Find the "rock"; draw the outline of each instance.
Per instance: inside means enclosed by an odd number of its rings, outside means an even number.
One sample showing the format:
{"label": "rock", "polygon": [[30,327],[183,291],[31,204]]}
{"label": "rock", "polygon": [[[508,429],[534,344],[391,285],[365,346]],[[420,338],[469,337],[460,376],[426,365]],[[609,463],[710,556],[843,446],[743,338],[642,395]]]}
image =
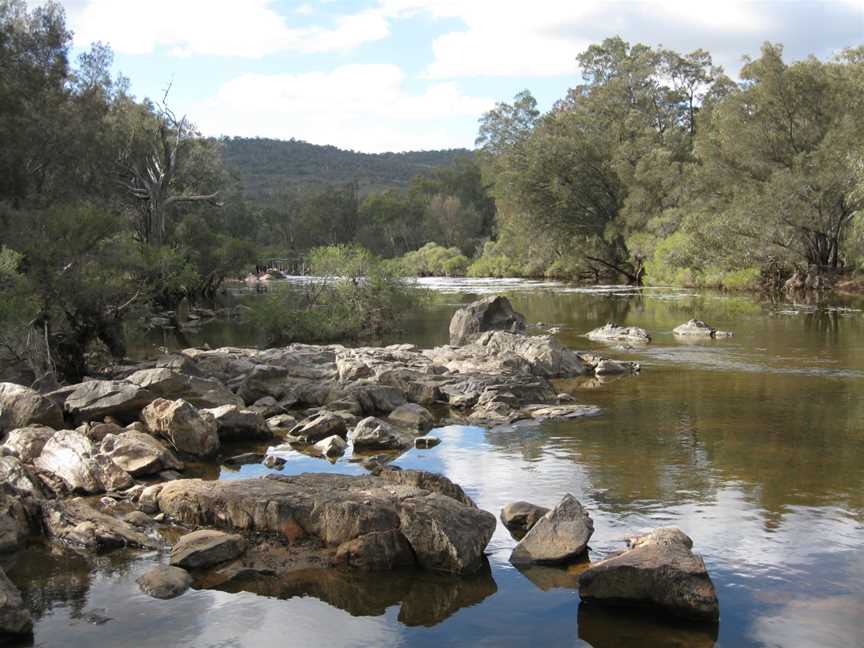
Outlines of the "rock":
{"label": "rock", "polygon": [[0,638],[4,635],[31,635],[33,624],[30,612],[24,604],[20,593],[1,568],[0,570]]}
{"label": "rock", "polygon": [[218,380],[176,371],[165,367],[138,371],[127,377],[128,381],[148,390],[158,397],[170,400],[181,398],[200,408],[215,408],[230,404],[240,407],[244,405],[242,398],[232,392]]}
{"label": "rock", "polygon": [[28,537],[34,529],[38,530],[38,525],[31,524],[31,519],[38,516],[38,505],[33,505],[33,500],[22,499],[22,496],[14,493],[8,484],[3,484],[4,492],[0,492],[0,554],[14,551],[24,546]]}
{"label": "rock", "polygon": [[63,427],[63,418],[61,409],[50,399],[27,387],[7,382],[0,382],[0,433],[7,432],[14,429],[35,425],[41,425],[57,428]]}
{"label": "rock", "polygon": [[337,435],[343,437],[347,437],[347,428],[344,420],[340,417],[330,412],[325,411],[313,415],[300,422],[293,428],[289,432],[289,436],[303,443],[311,444],[333,435]]}
{"label": "rock", "polygon": [[215,419],[220,442],[231,442],[270,438],[272,435],[263,418],[259,413],[238,407],[237,405],[229,404],[216,408],[201,410],[211,415]]}
{"label": "rock", "polygon": [[692,319],[687,322],[673,329],[673,333],[677,336],[683,337],[704,338],[732,337],[734,334],[728,331],[719,331],[701,320]]}
{"label": "rock", "polygon": [[[420,471],[381,470],[377,475],[355,476],[320,473],[226,481],[181,480],[164,484],[158,498],[160,510],[184,524],[215,526],[225,530],[277,538],[291,546],[315,547],[318,542],[326,561],[330,549],[372,533],[399,531],[410,544],[415,556],[415,564],[432,570],[459,573],[476,572],[483,564],[483,551],[495,528],[495,518],[491,514],[478,510],[460,488],[442,476]],[[381,538],[367,538],[368,546],[375,546]],[[361,552],[355,547],[348,556]]]}
{"label": "rock", "polygon": [[332,435],[314,444],[314,449],[326,457],[334,459],[343,455],[347,446],[345,440],[341,437],[337,435]]}
{"label": "rock", "polygon": [[98,511],[87,504],[80,498],[75,499],[48,501],[43,505],[43,522],[48,535],[61,541],[99,551],[128,546],[151,549],[156,548],[158,544],[126,522],[104,513]]}
{"label": "rock", "polygon": [[131,477],[106,456],[99,454],[96,448],[88,438],[76,432],[60,429],[46,443],[40,456],[33,463],[38,468],[59,477],[70,491],[96,494],[126,488],[132,484]]}
{"label": "rock", "polygon": [[287,414],[280,414],[266,419],[266,424],[272,436],[273,435],[283,435],[289,433],[297,424],[296,418]]}
{"label": "rock", "polygon": [[533,419],[538,421],[549,420],[562,420],[579,418],[599,415],[601,410],[598,406],[590,405],[568,404],[563,404],[559,405],[540,405],[526,406],[520,410]]}
{"label": "rock", "polygon": [[640,364],[635,362],[618,361],[606,359],[602,359],[597,364],[595,368],[595,374],[598,376],[604,376],[625,374],[638,373],[641,368]]}
{"label": "rock", "polygon": [[361,420],[351,433],[351,440],[355,450],[403,449],[410,446],[415,435],[397,428],[382,420],[374,417],[368,417]]}
{"label": "rock", "polygon": [[589,539],[593,533],[593,522],[589,515],[572,495],[566,494],[558,505],[539,519],[519,542],[511,553],[510,562],[514,564],[561,564],[574,561],[585,557]]}
{"label": "rock", "polygon": [[200,412],[188,402],[182,399],[173,401],[158,398],[142,411],[142,418],[151,432],[159,434],[168,440],[177,451],[193,455],[206,457],[214,455],[219,449],[220,443],[216,423],[212,416]]}
{"label": "rock", "polygon": [[151,569],[137,579],[137,583],[143,592],[157,599],[172,599],[182,594],[190,588],[192,580],[190,574],[184,569],[174,566],[159,565]]}
{"label": "rock", "polygon": [[586,334],[589,339],[597,341],[621,341],[643,343],[647,343],[651,341],[651,337],[646,330],[638,327],[625,327],[612,323],[608,323],[602,327],[593,330]]}
{"label": "rock", "polygon": [[18,457],[24,463],[31,463],[40,455],[45,444],[56,431],[52,428],[41,426],[30,426],[28,427],[18,428],[9,432],[3,445],[11,455]]}
{"label": "rock", "polygon": [[523,501],[516,501],[508,504],[503,507],[500,514],[500,518],[502,522],[514,538],[518,540],[524,537],[527,533],[545,514],[549,512],[548,508],[536,505]]}
{"label": "rock", "polygon": [[507,357],[511,355],[517,357],[526,363],[526,368],[529,373],[547,378],[560,378],[584,375],[590,372],[578,353],[563,346],[558,339],[550,335],[540,335],[536,336],[516,335],[504,332],[489,332],[478,337],[473,344],[484,349],[487,353],[495,357]]}
{"label": "rock", "polygon": [[171,565],[194,569],[203,568],[234,559],[245,551],[246,543],[242,536],[209,529],[203,529],[182,536],[172,549],[170,559]]}
{"label": "rock", "polygon": [[265,454],[257,452],[249,452],[232,456],[223,460],[226,465],[237,466],[261,463],[265,458]]}
{"label": "rock", "polygon": [[155,394],[135,384],[124,381],[114,381],[92,380],[56,391],[66,395],[63,407],[76,421],[83,422],[101,419],[108,415],[125,422],[130,422],[136,418],[142,409],[156,398]]}
{"label": "rock", "polygon": [[155,514],[159,512],[158,496],[162,489],[163,485],[161,484],[156,484],[147,487],[142,491],[137,502],[140,510],[147,514]]}
{"label": "rock", "polygon": [[148,527],[153,524],[153,520],[148,515],[141,511],[130,511],[122,517],[123,521],[136,527]]}
{"label": "rock", "polygon": [[30,497],[34,499],[41,499],[43,495],[37,478],[32,472],[21,460],[14,456],[0,457],[0,489],[10,492],[19,497]]}
{"label": "rock", "polygon": [[327,399],[326,405],[328,409],[334,410],[343,409],[349,411],[358,416],[368,416],[390,413],[400,406],[406,403],[406,398],[399,390],[391,386],[374,383],[357,383],[347,387],[335,390]]}
{"label": "rock", "polygon": [[263,465],[266,467],[272,469],[281,470],[284,466],[286,464],[286,460],[284,458],[274,455],[268,455],[264,458]]}
{"label": "rock", "polygon": [[415,448],[420,449],[430,449],[440,444],[441,440],[437,437],[431,436],[426,436],[424,437],[419,437],[414,440],[414,444]]}
{"label": "rock", "polygon": [[133,476],[151,475],[169,469],[183,470],[183,465],[170,450],[166,448],[163,444],[151,435],[133,431],[128,431],[117,434],[110,434],[104,438],[100,446],[100,451],[111,459],[119,467]]}
{"label": "rock", "polygon": [[434,416],[424,407],[415,403],[404,403],[389,413],[388,420],[395,425],[424,433],[432,429],[434,422]]}
{"label": "rock", "polygon": [[123,432],[124,428],[115,423],[96,423],[91,425],[87,424],[88,428],[82,432],[86,436],[95,444],[100,444],[107,435],[111,434],[115,435]]}
{"label": "rock", "polygon": [[514,311],[510,302],[505,296],[491,296],[472,303],[457,310],[453,316],[449,326],[450,346],[460,346],[469,342],[476,336],[486,331],[495,330],[501,330],[516,333],[523,333],[526,329],[526,320],[522,315]]}
{"label": "rock", "polygon": [[661,528],[630,541],[630,548],[620,554],[594,564],[579,577],[580,595],[585,602],[620,605],[651,606],[676,616],[696,620],[716,622],[719,618],[719,606],[715,589],[701,557],[692,552],[692,540],[678,528]]}
{"label": "rock", "polygon": [[415,564],[414,555],[410,544],[399,530],[392,529],[384,532],[371,532],[343,543],[336,550],[336,562],[367,571],[386,571],[411,567]]}

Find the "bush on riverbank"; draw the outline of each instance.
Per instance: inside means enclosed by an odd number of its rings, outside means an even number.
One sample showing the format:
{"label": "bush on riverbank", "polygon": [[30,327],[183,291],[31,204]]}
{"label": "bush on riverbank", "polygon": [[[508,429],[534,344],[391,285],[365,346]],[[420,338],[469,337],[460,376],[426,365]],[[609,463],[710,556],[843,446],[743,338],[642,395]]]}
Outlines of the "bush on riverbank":
{"label": "bush on riverbank", "polygon": [[417,250],[409,252],[396,261],[396,267],[404,274],[408,276],[463,276],[467,273],[470,262],[457,247],[445,247],[434,242],[430,242]]}

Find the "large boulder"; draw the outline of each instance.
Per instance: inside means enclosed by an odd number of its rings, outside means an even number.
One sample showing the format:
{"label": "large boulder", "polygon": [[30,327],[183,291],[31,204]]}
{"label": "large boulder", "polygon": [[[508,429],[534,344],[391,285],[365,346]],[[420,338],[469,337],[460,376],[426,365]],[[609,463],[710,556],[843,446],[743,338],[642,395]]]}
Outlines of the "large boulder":
{"label": "large boulder", "polygon": [[449,328],[450,342],[451,346],[460,346],[468,343],[481,333],[486,331],[501,330],[519,334],[526,330],[526,322],[524,316],[514,311],[510,302],[505,296],[491,296],[472,303],[457,310],[451,320]]}
{"label": "large boulder", "polygon": [[46,443],[41,453],[34,463],[37,468],[52,474],[60,479],[70,491],[94,494],[126,488],[132,484],[132,478],[109,458],[99,453],[97,447],[86,437],[80,433],[68,430],[59,430]]}
{"label": "large boulder", "polygon": [[215,530],[202,529],[182,536],[172,548],[170,559],[171,565],[192,569],[204,568],[234,559],[243,553],[246,548],[246,543],[243,537],[237,534],[231,534]]}
{"label": "large boulder", "polygon": [[192,580],[190,574],[184,569],[174,566],[159,565],[149,570],[135,581],[143,592],[157,599],[172,599],[184,593],[191,585]]}
{"label": "large boulder", "polygon": [[357,450],[402,449],[410,446],[416,434],[407,431],[396,427],[380,419],[373,417],[368,417],[361,420],[355,427],[350,436],[353,446]]}
{"label": "large boulder", "polygon": [[291,429],[288,433],[289,437],[302,443],[313,444],[332,435],[337,435],[345,438],[347,435],[347,427],[343,418],[331,412],[324,411],[309,417],[300,422]]}
{"label": "large boulder", "polygon": [[109,434],[101,442],[100,451],[107,456],[118,466],[123,470],[136,477],[158,473],[164,470],[183,470],[183,465],[172,452],[168,449],[156,438],[148,434],[136,431],[127,431],[119,434]]}
{"label": "large boulder", "polygon": [[177,451],[192,455],[206,457],[214,455],[221,447],[216,422],[211,415],[202,413],[192,405],[183,399],[174,400],[156,399],[142,411],[141,416],[150,431],[166,438]]}
{"label": "large boulder", "polygon": [[31,614],[25,605],[19,592],[1,568],[0,571],[0,637],[7,635],[31,635],[33,626]]}
{"label": "large boulder", "polygon": [[58,394],[64,396],[64,408],[76,421],[83,422],[95,420],[110,416],[125,423],[136,419],[141,410],[156,398],[154,393],[135,384],[125,381],[92,380],[58,390]]}
{"label": "large boulder", "polygon": [[515,539],[521,539],[545,514],[549,512],[548,508],[536,505],[523,501],[516,501],[507,504],[501,509],[500,517],[501,521]]}
{"label": "large boulder", "polygon": [[[392,555],[405,556],[398,548],[401,543],[398,533],[409,543],[415,556],[413,564],[437,571],[460,573],[476,572],[483,564],[483,551],[495,528],[495,517],[476,508],[458,486],[441,476],[419,471],[383,470],[377,475],[355,476],[320,473],[225,481],[178,480],[164,484],[158,493],[158,509],[184,524],[217,527],[230,532],[256,533],[281,540],[289,545],[320,546],[320,559],[333,560],[332,548],[350,560],[384,543],[393,549]],[[368,557],[358,561],[370,569],[381,564]],[[389,536],[365,536],[393,531]]]}
{"label": "large boulder", "polygon": [[247,441],[270,438],[272,435],[263,417],[260,413],[247,409],[243,409],[234,404],[228,404],[220,407],[202,410],[215,419],[217,426],[217,432],[221,442]]}
{"label": "large boulder", "polygon": [[588,338],[595,341],[614,342],[647,343],[651,341],[651,337],[646,330],[636,326],[626,327],[612,323],[608,323],[602,327],[593,330],[586,334]]}
{"label": "large boulder", "polygon": [[617,555],[594,564],[579,576],[580,597],[586,602],[618,605],[651,606],[679,617],[705,621],[718,621],[719,607],[715,589],[701,557],[692,552],[692,540],[678,528],[659,528],[646,535],[631,540],[629,549]]}
{"label": "large boulder", "polygon": [[229,405],[243,406],[243,400],[218,380],[211,378],[206,378],[177,371],[165,367],[137,371],[130,375],[126,380],[148,390],[159,397],[171,400],[181,398],[200,408],[211,408]]}
{"label": "large boulder", "polygon": [[46,442],[52,437],[55,432],[53,428],[42,426],[30,426],[12,430],[7,435],[3,446],[9,454],[18,457],[23,463],[32,463],[41,453]]}
{"label": "large boulder", "polygon": [[566,494],[558,505],[539,519],[519,542],[511,553],[510,560],[513,564],[521,565],[534,563],[543,564],[561,564],[574,561],[585,557],[589,540],[593,532],[593,521],[577,499],[570,494]]}
{"label": "large boulder", "polygon": [[63,426],[63,417],[61,409],[50,399],[29,388],[9,382],[1,382],[0,387],[0,434],[18,428],[34,425],[43,425],[58,428]]}

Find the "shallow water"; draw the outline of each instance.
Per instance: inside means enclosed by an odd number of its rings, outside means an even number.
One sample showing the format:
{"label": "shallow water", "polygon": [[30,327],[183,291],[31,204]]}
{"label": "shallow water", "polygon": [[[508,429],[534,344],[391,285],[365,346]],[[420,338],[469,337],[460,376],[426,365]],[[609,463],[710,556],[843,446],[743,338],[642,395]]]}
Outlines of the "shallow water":
{"label": "shallow water", "polygon": [[[496,514],[504,503],[520,498],[551,507],[566,491],[575,494],[596,521],[590,556],[595,560],[623,547],[625,536],[659,526],[678,525],[694,539],[694,549],[704,557],[720,597],[721,617],[719,627],[687,626],[627,610],[605,610],[581,605],[575,584],[579,568],[516,570],[506,561],[515,542],[500,524],[489,546],[489,571],[467,580],[408,574],[362,577],[321,572],[244,584],[241,592],[191,591],[174,601],[159,601],[140,594],[134,581],[140,573],[168,556],[154,552],[121,552],[93,559],[68,551],[33,549],[9,569],[36,614],[35,644],[41,646],[212,646],[523,645],[527,643],[606,646],[864,646],[864,315],[862,302],[838,300],[818,307],[676,290],[632,290],[616,286],[589,290],[549,282],[429,280],[436,296],[397,339],[426,345],[446,343],[448,319],[454,308],[480,294],[505,291],[529,321],[562,328],[559,337],[569,346],[642,362],[642,375],[607,381],[559,381],[558,388],[602,409],[599,417],[506,430],[451,425],[433,432],[444,441],[433,450],[407,452],[397,465],[441,472],[463,486],[481,507]],[[583,338],[585,331],[609,321],[648,328],[655,339],[643,348],[606,347]],[[736,333],[732,339],[684,343],[673,338],[671,328],[694,316]],[[324,470],[358,474],[365,470],[348,456],[333,464],[292,452],[282,473]],[[254,342],[254,332],[224,328],[201,332],[214,344]],[[229,479],[266,474],[262,465],[220,469],[218,478]]]}

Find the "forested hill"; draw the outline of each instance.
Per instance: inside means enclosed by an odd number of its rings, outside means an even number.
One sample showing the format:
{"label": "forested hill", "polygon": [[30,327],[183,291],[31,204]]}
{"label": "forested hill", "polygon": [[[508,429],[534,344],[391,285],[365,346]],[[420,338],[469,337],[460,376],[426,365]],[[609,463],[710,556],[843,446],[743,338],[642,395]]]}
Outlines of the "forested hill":
{"label": "forested hill", "polygon": [[459,149],[394,153],[369,154],[340,149],[334,146],[317,145],[297,140],[284,141],[271,139],[234,137],[224,139],[224,160],[228,169],[238,174],[244,185],[246,198],[253,200],[265,200],[277,194],[287,186],[333,184],[357,182],[363,194],[382,189],[407,186],[411,178],[433,168],[450,164],[455,158],[471,153],[466,149]]}

